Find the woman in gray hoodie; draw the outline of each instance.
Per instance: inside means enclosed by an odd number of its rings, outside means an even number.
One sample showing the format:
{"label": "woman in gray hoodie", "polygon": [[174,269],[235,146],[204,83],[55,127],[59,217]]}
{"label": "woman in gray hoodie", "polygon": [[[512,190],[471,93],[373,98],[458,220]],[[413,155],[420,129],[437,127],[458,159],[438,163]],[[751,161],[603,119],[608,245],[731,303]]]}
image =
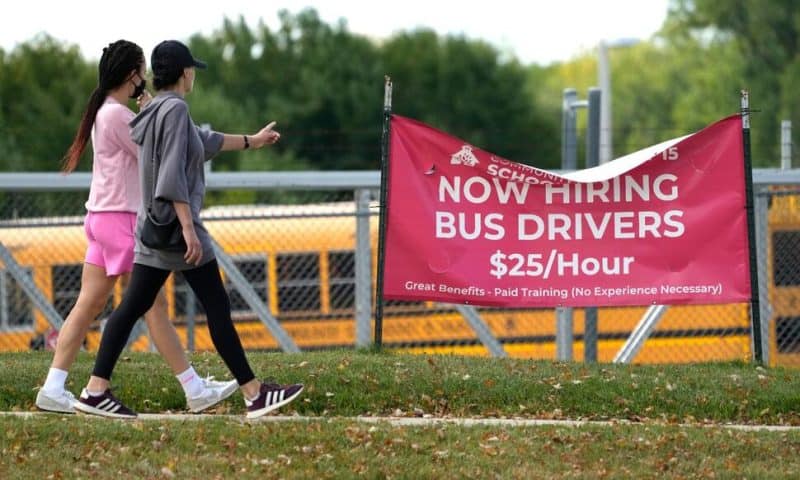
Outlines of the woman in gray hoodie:
{"label": "woman in gray hoodie", "polygon": [[[192,91],[196,68],[206,68],[206,64],[195,59],[185,44],[171,40],[159,43],[152,52],[151,64],[157,96],[130,122],[134,142],[138,145],[139,167],[143,200],[137,216],[135,258],[129,286],[119,306],[110,316],[102,337],[92,376],[74,407],[86,413],[119,418],[135,418],[136,414],[114,397],[109,388],[111,374],[135,322],[153,303],[157,293],[171,272],[180,271],[206,310],[208,327],[215,347],[237,381],[245,399],[248,419],[258,417],[290,402],[300,394],[303,388],[301,384],[283,385],[261,383],[254,375],[247,360],[240,340],[231,320],[229,299],[221,279],[210,236],[199,217],[205,192],[204,162],[220,151],[263,147],[277,142],[280,137],[272,122],[253,135],[224,134],[198,128],[192,120],[184,96]],[[179,251],[149,248],[142,243],[141,234],[148,208],[152,217],[163,223],[178,218],[185,248]]]}

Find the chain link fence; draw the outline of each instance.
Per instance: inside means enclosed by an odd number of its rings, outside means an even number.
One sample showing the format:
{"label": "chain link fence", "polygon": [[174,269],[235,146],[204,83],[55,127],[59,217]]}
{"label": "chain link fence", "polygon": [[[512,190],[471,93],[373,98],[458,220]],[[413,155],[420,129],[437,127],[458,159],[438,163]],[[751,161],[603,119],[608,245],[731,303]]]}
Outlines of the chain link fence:
{"label": "chain link fence", "polygon": [[[378,172],[323,173],[301,172],[283,175],[210,174],[204,221],[213,238],[240,272],[266,313],[261,315],[229,273],[222,272],[230,297],[233,317],[246,350],[276,350],[282,348],[263,317],[274,320],[301,350],[365,347],[370,343],[376,269]],[[79,293],[86,243],[83,225],[88,179],[77,175],[66,186],[58,176],[16,181],[12,174],[0,181],[0,243],[13,255],[16,265],[2,265],[0,272],[0,352],[53,347],[57,330],[15,280],[14,267],[32,277],[33,283],[62,319],[67,317]],[[800,365],[800,177],[789,171],[766,180],[756,172],[760,291],[764,350],[771,364]],[[674,363],[739,360],[750,361],[753,353],[749,304],[697,306],[675,306],[667,308],[631,361],[639,363]],[[462,308],[429,302],[390,301],[385,304],[382,341],[385,347],[404,351],[486,355],[491,351]],[[481,308],[473,310],[510,357],[557,359],[556,310]],[[213,350],[202,303],[194,297],[180,273],[171,275],[164,286],[170,314],[187,350]],[[611,362],[646,315],[647,306],[597,309],[596,361]],[[585,309],[572,310],[571,360],[583,360],[585,352]],[[84,343],[88,350],[96,350],[104,321],[123,295],[119,284]],[[151,349],[145,329],[137,329],[130,348],[141,350]]]}

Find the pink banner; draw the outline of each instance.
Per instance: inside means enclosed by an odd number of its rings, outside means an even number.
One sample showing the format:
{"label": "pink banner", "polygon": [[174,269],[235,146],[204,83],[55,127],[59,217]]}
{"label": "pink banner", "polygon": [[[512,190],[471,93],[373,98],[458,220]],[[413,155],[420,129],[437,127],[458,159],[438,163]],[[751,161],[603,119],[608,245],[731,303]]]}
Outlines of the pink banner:
{"label": "pink banner", "polygon": [[398,116],[392,117],[385,253],[384,293],[385,299],[418,300],[511,307],[605,306],[747,302],[750,296],[745,187],[741,120],[738,115],[724,119],[695,134],[660,144],[595,168],[560,176],[501,158],[419,122]]}

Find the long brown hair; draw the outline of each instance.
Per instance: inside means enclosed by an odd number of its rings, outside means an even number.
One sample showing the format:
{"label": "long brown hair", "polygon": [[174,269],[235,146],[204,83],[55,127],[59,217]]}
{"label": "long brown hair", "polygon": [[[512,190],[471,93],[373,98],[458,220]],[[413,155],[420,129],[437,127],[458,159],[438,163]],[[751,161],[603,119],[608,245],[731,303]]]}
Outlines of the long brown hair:
{"label": "long brown hair", "polygon": [[98,66],[98,83],[89,98],[78,129],[74,139],[62,161],[62,171],[66,174],[75,170],[90,138],[97,113],[104,102],[108,92],[118,87],[128,80],[131,71],[138,71],[144,63],[144,55],[142,49],[134,43],[124,40],[118,40],[105,47]]}

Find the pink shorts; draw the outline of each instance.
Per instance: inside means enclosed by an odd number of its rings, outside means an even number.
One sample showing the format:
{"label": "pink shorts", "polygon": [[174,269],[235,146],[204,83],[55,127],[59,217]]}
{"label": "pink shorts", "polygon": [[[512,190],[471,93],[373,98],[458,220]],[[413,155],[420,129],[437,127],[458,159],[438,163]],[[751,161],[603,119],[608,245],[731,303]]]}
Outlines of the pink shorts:
{"label": "pink shorts", "polygon": [[135,240],[134,236],[136,221],[136,214],[129,212],[88,212],[85,218],[84,227],[88,242],[85,262],[105,269],[107,276],[115,276],[131,272],[133,267]]}

